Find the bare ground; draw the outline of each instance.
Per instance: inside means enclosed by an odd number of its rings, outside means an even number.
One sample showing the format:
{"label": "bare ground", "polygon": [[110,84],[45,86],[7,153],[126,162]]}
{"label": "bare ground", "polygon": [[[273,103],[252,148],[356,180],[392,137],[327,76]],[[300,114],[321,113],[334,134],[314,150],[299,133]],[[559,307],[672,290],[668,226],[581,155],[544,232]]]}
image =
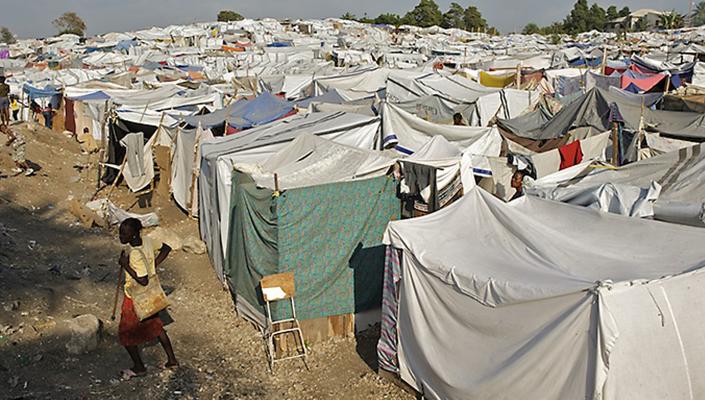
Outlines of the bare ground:
{"label": "bare ground", "polygon": [[[97,173],[94,167],[82,170],[76,166],[89,163],[88,156],[81,154],[77,143],[63,135],[21,124],[14,127],[24,133],[28,143],[27,158],[40,168],[35,177],[11,176],[10,148],[0,148],[0,399],[110,399],[114,398],[167,399],[413,399],[410,395],[377,375],[375,348],[378,333],[373,331],[355,338],[333,339],[310,347],[309,370],[298,360],[280,364],[270,373],[265,356],[264,343],[258,331],[235,315],[232,299],[217,279],[206,255],[173,252],[160,269],[160,277],[173,302],[170,313],[174,320],[167,328],[182,366],[172,371],[159,368],[166,360],[159,344],[147,345],[143,353],[150,374],[127,382],[118,380],[119,371],[130,366],[129,358],[117,341],[117,321],[110,321],[117,271],[117,259],[120,249],[114,229],[83,228],[67,210],[69,200],[89,201],[95,190]],[[97,350],[73,357],[47,340],[46,329],[55,322],[82,314],[94,314],[103,322],[103,333]],[[157,211],[163,225],[186,237],[198,234],[196,222],[187,218],[169,199],[155,197],[151,208],[139,209],[135,197],[124,186],[118,188],[111,198],[117,205],[135,212]]]}

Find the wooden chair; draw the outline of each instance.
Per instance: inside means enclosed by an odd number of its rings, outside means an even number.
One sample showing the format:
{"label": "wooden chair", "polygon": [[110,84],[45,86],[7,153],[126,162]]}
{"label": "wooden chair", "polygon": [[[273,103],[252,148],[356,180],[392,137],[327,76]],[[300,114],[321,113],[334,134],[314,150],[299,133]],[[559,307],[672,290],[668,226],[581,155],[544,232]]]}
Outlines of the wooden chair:
{"label": "wooden chair", "polygon": [[[304,364],[308,370],[307,360],[307,350],[305,345],[301,328],[296,316],[295,301],[294,302],[295,290],[294,273],[290,272],[265,276],[261,279],[260,283],[264,300],[266,305],[266,311],[267,325],[264,331],[264,336],[267,343],[267,356],[271,371],[273,371],[274,363],[290,359],[303,357]],[[275,347],[275,336],[285,335],[290,334],[294,336],[294,340],[298,341],[297,348],[298,354],[277,358],[277,353]],[[289,300],[292,317],[280,320],[273,320],[271,310],[270,303]],[[299,343],[301,347],[301,352],[298,348]]]}

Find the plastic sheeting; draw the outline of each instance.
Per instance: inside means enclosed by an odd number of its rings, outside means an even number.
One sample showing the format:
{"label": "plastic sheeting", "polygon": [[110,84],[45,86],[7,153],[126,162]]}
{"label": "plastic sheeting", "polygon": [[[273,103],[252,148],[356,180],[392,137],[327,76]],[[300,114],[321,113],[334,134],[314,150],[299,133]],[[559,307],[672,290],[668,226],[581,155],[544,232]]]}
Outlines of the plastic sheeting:
{"label": "plastic sheeting", "polygon": [[385,148],[394,145],[397,150],[406,154],[410,154],[424,146],[429,139],[434,136],[442,136],[448,141],[464,150],[468,148],[471,153],[492,156],[499,155],[502,140],[496,128],[484,128],[435,124],[424,120],[403,110],[395,105],[385,102],[382,104],[383,142]]}
{"label": "plastic sheeting", "polygon": [[615,169],[597,169],[577,177],[555,180],[548,176],[548,182],[537,181],[526,193],[541,197],[580,205],[600,208],[627,215],[644,216],[653,215],[654,219],[700,226],[705,225],[705,155],[702,144],[663,154]]}

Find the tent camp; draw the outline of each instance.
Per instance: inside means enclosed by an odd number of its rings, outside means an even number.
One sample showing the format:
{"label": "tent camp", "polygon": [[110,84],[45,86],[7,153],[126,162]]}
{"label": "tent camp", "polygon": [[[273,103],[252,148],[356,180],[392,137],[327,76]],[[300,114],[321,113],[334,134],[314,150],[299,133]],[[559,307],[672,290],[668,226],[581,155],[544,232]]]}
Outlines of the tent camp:
{"label": "tent camp", "polygon": [[384,236],[387,246],[382,333],[377,349],[381,368],[399,374],[402,379],[429,399],[692,399],[705,397],[705,381],[697,378],[705,372],[705,360],[701,330],[705,317],[703,292],[705,257],[703,229],[619,216],[527,196],[507,204],[476,188],[450,207],[422,218],[391,222]]}

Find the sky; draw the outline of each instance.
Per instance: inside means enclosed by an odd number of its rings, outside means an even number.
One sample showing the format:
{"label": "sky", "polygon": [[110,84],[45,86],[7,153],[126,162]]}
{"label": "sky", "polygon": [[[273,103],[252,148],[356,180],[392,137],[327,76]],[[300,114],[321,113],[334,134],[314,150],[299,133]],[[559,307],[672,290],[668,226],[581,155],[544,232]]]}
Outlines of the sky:
{"label": "sky", "polygon": [[[416,5],[419,0],[363,0],[347,1],[325,0],[158,0],[0,0],[0,26],[6,26],[16,35],[22,38],[51,36],[56,33],[50,21],[67,11],[74,11],[86,22],[88,35],[112,32],[123,32],[149,28],[153,26],[163,26],[195,22],[214,21],[219,10],[234,10],[249,18],[271,17],[276,18],[314,18],[337,17],[348,11],[359,16],[366,14],[371,17],[388,12],[402,15]],[[529,22],[545,25],[561,20],[568,14],[575,0],[475,0],[471,2],[456,0],[461,6],[476,5],[490,25],[495,26],[503,33],[519,31]],[[688,8],[689,0],[616,0],[614,4],[620,8],[627,5],[633,10],[644,8],[667,10],[675,9],[684,13]],[[442,11],[446,11],[451,1],[437,0]],[[597,1],[602,7],[606,8],[613,3]]]}

